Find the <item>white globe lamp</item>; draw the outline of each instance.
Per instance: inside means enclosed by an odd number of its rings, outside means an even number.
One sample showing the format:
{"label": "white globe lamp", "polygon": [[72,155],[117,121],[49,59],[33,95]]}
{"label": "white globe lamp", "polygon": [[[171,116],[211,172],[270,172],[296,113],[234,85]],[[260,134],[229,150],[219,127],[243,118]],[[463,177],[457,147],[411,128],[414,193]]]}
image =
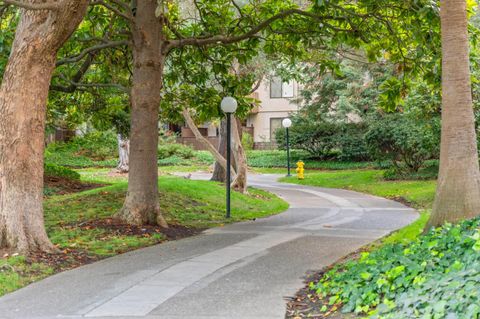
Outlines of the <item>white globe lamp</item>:
{"label": "white globe lamp", "polygon": [[234,113],[237,109],[238,105],[237,100],[232,97],[224,97],[221,103],[221,108],[224,113],[230,114]]}
{"label": "white globe lamp", "polygon": [[289,118],[285,118],[282,122],[282,126],[285,128],[290,128],[292,126],[292,122]]}

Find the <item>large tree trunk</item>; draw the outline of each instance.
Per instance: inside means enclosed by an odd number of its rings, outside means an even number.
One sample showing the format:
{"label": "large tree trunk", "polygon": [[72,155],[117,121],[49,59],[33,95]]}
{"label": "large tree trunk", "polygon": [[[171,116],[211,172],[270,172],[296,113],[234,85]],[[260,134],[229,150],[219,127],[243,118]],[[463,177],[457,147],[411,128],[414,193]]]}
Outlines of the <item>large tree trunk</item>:
{"label": "large tree trunk", "polygon": [[232,139],[233,145],[232,150],[235,160],[236,170],[237,174],[232,184],[232,188],[239,192],[243,193],[247,193],[247,175],[248,171],[246,154],[242,144],[241,138],[242,134],[242,129],[240,121],[234,117],[232,117]]}
{"label": "large tree trunk", "polygon": [[160,102],[160,92],[162,88],[162,77],[165,57],[162,53],[163,36],[162,32],[163,26],[155,15],[157,0],[143,0],[137,2],[137,9],[135,19],[135,26],[133,30],[133,76],[131,121],[130,146],[130,167],[127,196],[123,207],[116,215],[127,223],[138,225],[147,224],[157,224],[163,227],[169,227],[160,212],[158,190],[158,173],[157,158],[158,136],[158,117]]}
{"label": "large tree trunk", "polygon": [[130,140],[126,137],[125,137],[121,134],[117,134],[117,139],[119,158],[119,162],[117,166],[117,171],[121,173],[128,173],[129,169],[129,158]]}
{"label": "large tree trunk", "polygon": [[469,56],[469,42],[467,28],[466,0],[443,0],[441,4],[442,50],[443,57],[442,84],[442,133],[440,163],[440,168],[436,195],[432,214],[427,227],[438,226],[448,221],[453,222],[474,217],[480,215],[480,177],[472,101]]}
{"label": "large tree trunk", "polygon": [[[45,231],[42,205],[43,193],[44,135],[47,97],[58,50],[80,23],[86,11],[88,0],[71,0],[61,2],[59,9],[54,11],[40,10],[22,10],[11,53],[0,88],[0,248],[14,249],[25,253],[35,251],[55,251],[54,247],[49,240]],[[30,1],[35,4],[43,1]]]}

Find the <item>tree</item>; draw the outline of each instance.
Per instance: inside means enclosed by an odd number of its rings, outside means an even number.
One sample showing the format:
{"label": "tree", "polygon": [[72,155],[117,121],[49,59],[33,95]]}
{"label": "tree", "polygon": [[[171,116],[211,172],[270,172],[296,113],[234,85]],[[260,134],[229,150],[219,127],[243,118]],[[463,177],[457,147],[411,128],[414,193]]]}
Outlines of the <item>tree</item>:
{"label": "tree", "polygon": [[130,168],[128,188],[127,194],[123,208],[115,215],[130,224],[157,224],[163,227],[169,227],[160,212],[158,197],[158,177],[157,158],[158,136],[158,119],[163,71],[165,61],[164,46],[163,22],[157,18],[157,0],[145,0],[137,2],[136,14],[132,28],[133,40],[133,85],[131,94],[132,108],[131,112],[130,153]]}
{"label": "tree", "polygon": [[440,168],[437,189],[432,214],[428,223],[427,228],[440,225],[447,221],[454,222],[467,218],[471,218],[480,215],[480,177],[474,115],[473,110],[469,55],[469,42],[466,0],[442,0],[441,5],[442,53],[442,127],[440,163]]}
{"label": "tree", "polygon": [[44,226],[42,200],[43,196],[43,159],[46,106],[51,77],[54,70],[58,50],[79,25],[86,11],[88,0],[65,0],[56,2],[34,1],[25,2],[15,1],[22,8],[9,60],[5,70],[0,88],[0,248],[10,248],[25,252],[37,250],[53,252],[54,248],[46,234]]}

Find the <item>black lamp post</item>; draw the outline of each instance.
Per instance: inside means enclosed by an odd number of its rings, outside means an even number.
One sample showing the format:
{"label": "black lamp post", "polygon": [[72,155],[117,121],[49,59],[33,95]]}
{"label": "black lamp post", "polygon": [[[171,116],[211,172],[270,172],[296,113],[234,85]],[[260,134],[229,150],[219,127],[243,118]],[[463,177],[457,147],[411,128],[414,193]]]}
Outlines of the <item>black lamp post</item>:
{"label": "black lamp post", "polygon": [[287,166],[288,172],[287,177],[289,177],[291,176],[290,167],[290,154],[289,135],[289,128],[291,127],[292,123],[292,122],[289,118],[285,118],[282,122],[282,126],[286,129],[286,140],[287,158]]}
{"label": "black lamp post", "polygon": [[236,100],[232,97],[225,97],[221,103],[221,107],[222,111],[226,114],[227,120],[227,137],[226,158],[227,162],[226,166],[226,218],[230,218],[231,214],[230,195],[231,173],[231,116],[236,110],[238,105]]}

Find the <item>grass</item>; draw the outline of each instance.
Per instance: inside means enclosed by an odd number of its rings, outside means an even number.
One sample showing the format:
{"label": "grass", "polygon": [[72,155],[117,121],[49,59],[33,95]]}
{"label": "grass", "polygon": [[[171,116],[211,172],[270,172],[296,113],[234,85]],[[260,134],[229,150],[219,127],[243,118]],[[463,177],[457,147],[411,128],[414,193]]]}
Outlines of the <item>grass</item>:
{"label": "grass", "polygon": [[[101,183],[111,183],[112,185],[84,192],[47,198],[44,203],[46,229],[51,240],[62,252],[68,264],[82,264],[73,260],[79,258],[94,260],[111,256],[134,249],[159,243],[167,239],[161,232],[125,233],[105,227],[96,227],[96,221],[105,221],[121,208],[126,194],[127,184],[124,176],[109,176],[108,169],[87,169],[79,171],[83,181],[95,181]],[[232,219],[225,219],[225,190],[223,184],[207,181],[197,181],[171,176],[161,176],[159,180],[160,204],[161,211],[169,224],[190,228],[201,229],[224,225],[224,224],[264,217],[285,211],[289,204],[272,194],[261,190],[250,188],[248,195],[232,192]],[[49,275],[58,270],[53,268],[46,262],[33,262],[26,257],[15,256],[0,260],[0,295],[10,292]]]}
{"label": "grass", "polygon": [[33,282],[44,278],[49,275],[53,274],[53,269],[45,264],[28,262],[24,256],[15,256],[7,259],[0,259],[0,296],[10,292],[16,290]]}
{"label": "grass", "polygon": [[431,207],[434,198],[436,182],[431,180],[411,181],[387,181],[383,179],[383,171],[379,170],[344,170],[342,171],[329,171],[325,172],[307,171],[304,180],[299,180],[295,177],[288,178],[286,177],[281,178],[282,182],[331,188],[336,188],[352,190],[392,199],[397,199],[401,198],[409,202],[413,207],[423,209]]}

